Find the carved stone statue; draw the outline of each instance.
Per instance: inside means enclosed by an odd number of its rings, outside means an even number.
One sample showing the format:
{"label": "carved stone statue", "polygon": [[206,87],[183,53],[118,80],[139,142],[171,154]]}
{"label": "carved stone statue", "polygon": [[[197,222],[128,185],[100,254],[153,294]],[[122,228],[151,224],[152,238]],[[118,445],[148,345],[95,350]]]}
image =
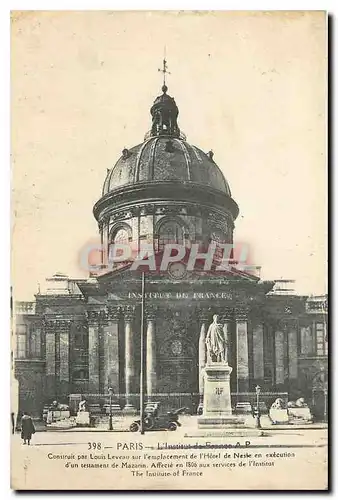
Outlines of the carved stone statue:
{"label": "carved stone statue", "polygon": [[298,398],[295,403],[295,406],[298,407],[304,408],[308,407],[307,403],[306,403],[304,398],[302,397],[300,398]]}
{"label": "carved stone statue", "polygon": [[277,409],[281,410],[282,409],[286,409],[286,405],[285,401],[281,398],[276,398],[276,399],[272,405],[271,404],[271,409]]}
{"label": "carved stone statue", "polygon": [[87,403],[85,399],[81,400],[83,401],[80,401],[78,409],[79,412],[86,411],[87,411]]}
{"label": "carved stone statue", "polygon": [[218,315],[213,315],[213,323],[209,327],[206,337],[207,359],[208,364],[215,362],[219,362],[228,363],[228,340],[226,331],[224,329],[222,324],[218,322]]}

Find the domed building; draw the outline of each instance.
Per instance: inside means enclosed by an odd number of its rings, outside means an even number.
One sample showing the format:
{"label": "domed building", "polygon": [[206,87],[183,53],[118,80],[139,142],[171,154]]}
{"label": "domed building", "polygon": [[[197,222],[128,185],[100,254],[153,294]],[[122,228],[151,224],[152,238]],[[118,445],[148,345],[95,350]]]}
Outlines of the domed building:
{"label": "domed building", "polygon": [[207,154],[198,148],[187,143],[185,136],[180,132],[177,121],[178,109],[174,99],[167,95],[167,86],[162,87],[163,94],[156,99],[151,109],[152,126],[143,143],[122,151],[122,155],[112,169],[108,171],[103,187],[102,196],[94,208],[94,215],[98,221],[106,257],[109,255],[109,244],[116,242],[134,242],[134,249],[144,240],[153,242],[155,251],[161,250],[166,243],[171,242],[188,246],[193,242],[202,242],[206,244],[212,241],[232,243],[234,222],[238,214],[238,207],[231,195],[230,187],[222,172],[215,162],[211,151]]}
{"label": "domed building", "polygon": [[[194,413],[203,403],[202,370],[205,364],[205,337],[214,314],[218,315],[228,340],[228,362],[233,369],[231,377],[232,402],[235,412],[239,403],[252,403],[255,396],[255,386],[260,385],[267,406],[280,394],[286,399],[304,397],[312,401],[314,410],[322,419],[326,406],[325,380],[320,388],[317,382],[327,370],[327,351],[325,298],[308,298],[280,288],[280,283],[265,281],[233,264],[223,272],[217,271],[224,245],[233,243],[234,226],[239,210],[228,183],[216,162],[212,151],[206,152],[188,143],[178,124],[179,108],[165,85],[151,108],[151,128],[141,144],[123,150],[114,167],[108,170],[100,197],[93,209],[101,237],[102,249],[98,268],[87,280],[72,279],[59,273],[49,279],[49,287],[39,292],[34,303],[17,303],[15,370],[19,383],[19,407],[40,416],[44,405],[56,400],[70,405],[74,412],[80,399],[85,396],[93,413],[105,413],[110,393],[114,394],[114,412],[133,413],[139,408],[141,353],[144,352],[144,388],[147,399],[159,401],[167,408],[186,406]],[[163,269],[160,261],[168,244],[178,245],[186,251]],[[137,265],[143,247],[153,251],[155,268]],[[117,244],[132,249],[119,264],[111,261]],[[210,270],[204,270],[206,251],[210,245],[215,248]],[[144,311],[144,347],[141,346],[141,312]],[[195,265],[189,268],[189,259],[194,252]]]}

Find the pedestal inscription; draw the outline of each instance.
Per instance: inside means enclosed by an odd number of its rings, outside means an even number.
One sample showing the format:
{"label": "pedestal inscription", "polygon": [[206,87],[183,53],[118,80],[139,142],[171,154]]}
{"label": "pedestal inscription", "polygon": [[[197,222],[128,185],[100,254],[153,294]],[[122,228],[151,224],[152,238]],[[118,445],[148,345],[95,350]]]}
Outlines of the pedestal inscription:
{"label": "pedestal inscription", "polygon": [[204,407],[203,416],[217,416],[221,415],[223,416],[232,414],[231,404],[230,383],[230,376],[232,369],[230,366],[222,363],[215,363],[211,365],[207,365],[204,369],[204,380],[205,384],[204,391]]}
{"label": "pedestal inscription", "polygon": [[226,363],[213,363],[205,366],[204,371],[204,398],[203,415],[198,420],[198,428],[223,428],[229,426],[236,426],[244,424],[242,419],[232,415],[230,384],[230,375],[233,369]]}

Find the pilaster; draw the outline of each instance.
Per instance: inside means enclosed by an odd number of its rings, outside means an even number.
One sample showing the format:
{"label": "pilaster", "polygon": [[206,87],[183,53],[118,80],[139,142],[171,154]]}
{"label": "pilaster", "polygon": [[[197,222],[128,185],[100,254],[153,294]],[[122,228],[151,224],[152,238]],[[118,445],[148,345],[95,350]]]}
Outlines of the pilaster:
{"label": "pilaster", "polygon": [[249,388],[249,373],[248,350],[248,313],[249,311],[247,307],[244,306],[235,308],[236,330],[237,359],[237,392],[247,392]]}

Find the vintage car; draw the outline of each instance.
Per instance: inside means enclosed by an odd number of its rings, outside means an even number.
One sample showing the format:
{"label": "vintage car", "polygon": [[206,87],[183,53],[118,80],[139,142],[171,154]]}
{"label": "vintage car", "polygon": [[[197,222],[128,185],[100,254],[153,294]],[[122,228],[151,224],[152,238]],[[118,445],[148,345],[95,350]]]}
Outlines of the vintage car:
{"label": "vintage car", "polygon": [[[145,431],[164,430],[175,431],[181,424],[178,419],[180,414],[184,413],[187,409],[185,407],[174,410],[161,414],[159,413],[160,403],[158,402],[151,402],[146,405],[144,412],[143,426]],[[139,419],[133,422],[130,426],[130,432],[136,432],[140,430],[141,420]]]}

